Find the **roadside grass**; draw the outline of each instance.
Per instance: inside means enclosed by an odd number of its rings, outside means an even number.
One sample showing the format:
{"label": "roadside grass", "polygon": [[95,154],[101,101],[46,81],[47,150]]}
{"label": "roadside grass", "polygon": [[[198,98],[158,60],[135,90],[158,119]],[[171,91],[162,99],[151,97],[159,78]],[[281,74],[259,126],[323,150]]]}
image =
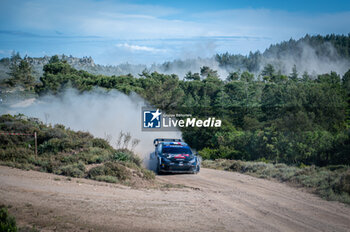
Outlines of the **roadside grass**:
{"label": "roadside grass", "polygon": [[[126,149],[113,149],[106,140],[93,137],[90,133],[80,131],[76,132],[66,128],[62,125],[46,125],[39,121],[26,119],[23,115],[12,116],[3,114],[0,118],[0,131],[9,132],[18,132],[32,134],[37,131],[38,139],[38,155],[35,155],[33,150],[34,144],[33,138],[22,136],[8,136],[0,134],[0,165],[4,165],[25,170],[34,170],[62,175],[69,177],[85,178],[112,183],[119,183],[128,185],[142,181],[153,181],[155,177],[154,173],[142,167],[142,160],[130,150]],[[89,170],[85,166],[94,164],[102,164]]]}
{"label": "roadside grass", "polygon": [[27,227],[18,227],[16,221],[16,219],[8,212],[8,208],[11,208],[3,205],[0,205],[0,231],[3,232],[37,232],[39,231],[35,226],[31,227],[25,226]]}
{"label": "roadside grass", "polygon": [[6,207],[2,206],[0,208],[0,231],[13,232],[14,232],[18,231],[15,218],[9,214],[8,210]]}
{"label": "roadside grass", "polygon": [[339,201],[350,205],[350,167],[345,165],[334,165],[323,167],[310,166],[302,165],[298,167],[296,166],[291,166],[281,163],[273,164],[273,163],[232,160],[218,159],[216,160],[205,160],[201,163],[203,167],[222,170],[239,172],[260,178],[269,179],[273,179],[300,187],[305,187],[325,199],[333,201]]}
{"label": "roadside grass", "polygon": [[117,183],[118,181],[118,179],[116,177],[107,175],[99,175],[101,176],[96,176],[92,179],[99,181],[111,183]]}

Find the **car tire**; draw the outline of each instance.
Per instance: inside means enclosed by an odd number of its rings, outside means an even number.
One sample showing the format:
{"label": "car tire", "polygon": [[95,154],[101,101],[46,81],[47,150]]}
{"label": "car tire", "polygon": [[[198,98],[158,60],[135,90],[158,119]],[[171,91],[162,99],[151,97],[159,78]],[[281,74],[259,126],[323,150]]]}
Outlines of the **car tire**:
{"label": "car tire", "polygon": [[160,168],[160,166],[159,162],[157,162],[156,173],[158,175],[162,175],[163,173]]}
{"label": "car tire", "polygon": [[160,173],[159,163],[157,163],[156,172],[157,175],[161,174]]}
{"label": "car tire", "polygon": [[198,165],[196,169],[196,173],[197,175],[200,171],[200,165]]}

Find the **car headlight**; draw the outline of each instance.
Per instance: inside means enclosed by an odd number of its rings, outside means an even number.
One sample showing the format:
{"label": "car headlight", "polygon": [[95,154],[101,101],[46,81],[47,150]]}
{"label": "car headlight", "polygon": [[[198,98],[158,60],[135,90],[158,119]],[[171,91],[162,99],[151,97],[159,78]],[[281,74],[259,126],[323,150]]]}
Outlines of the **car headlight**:
{"label": "car headlight", "polygon": [[167,163],[172,162],[170,160],[164,157],[162,157],[162,161],[165,163]]}
{"label": "car headlight", "polygon": [[196,158],[195,157],[188,162],[192,164],[196,162]]}
{"label": "car headlight", "polygon": [[167,153],[163,153],[163,158],[169,159],[173,156],[172,155]]}

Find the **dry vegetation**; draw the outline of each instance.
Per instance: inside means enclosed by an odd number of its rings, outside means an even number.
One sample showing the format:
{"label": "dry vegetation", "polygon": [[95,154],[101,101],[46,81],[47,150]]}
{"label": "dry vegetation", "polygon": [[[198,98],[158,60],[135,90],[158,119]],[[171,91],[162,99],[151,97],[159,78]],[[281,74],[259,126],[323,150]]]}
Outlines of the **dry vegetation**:
{"label": "dry vegetation", "polygon": [[[122,133],[118,141],[123,145],[120,149],[113,149],[105,139],[95,138],[90,134],[85,132],[75,132],[66,128],[62,125],[48,126],[36,120],[32,120],[28,119],[22,115],[15,116],[7,115],[0,116],[0,131],[9,132],[19,132],[31,134],[38,133],[38,156],[34,152],[34,141],[33,137],[27,136],[18,136],[0,135],[0,164],[28,170],[35,170],[73,177],[83,177],[113,183],[119,183],[134,186],[141,185],[154,179],[154,173],[146,169],[141,166],[142,162],[140,158],[131,151],[128,145],[130,141],[132,149],[137,143],[137,140],[132,140],[128,133]],[[95,167],[89,168],[86,167],[95,165]]]}
{"label": "dry vegetation", "polygon": [[264,162],[256,162],[233,160],[218,159],[216,160],[206,160],[202,162],[203,167],[230,171],[234,171],[250,175],[261,178],[270,179],[275,179],[281,182],[285,182],[302,187],[306,187],[315,193],[328,200],[335,200],[349,204],[350,204],[350,167],[346,165],[336,165],[323,167],[300,165],[302,166],[291,166],[281,163],[276,164]]}

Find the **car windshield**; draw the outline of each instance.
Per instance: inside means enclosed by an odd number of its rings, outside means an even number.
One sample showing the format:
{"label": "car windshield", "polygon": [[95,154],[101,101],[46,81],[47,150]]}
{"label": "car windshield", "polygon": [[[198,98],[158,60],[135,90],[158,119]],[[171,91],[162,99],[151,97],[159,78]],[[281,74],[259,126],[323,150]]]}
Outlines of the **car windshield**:
{"label": "car windshield", "polygon": [[162,151],[163,153],[176,154],[192,154],[192,153],[189,147],[173,146],[164,146]]}

